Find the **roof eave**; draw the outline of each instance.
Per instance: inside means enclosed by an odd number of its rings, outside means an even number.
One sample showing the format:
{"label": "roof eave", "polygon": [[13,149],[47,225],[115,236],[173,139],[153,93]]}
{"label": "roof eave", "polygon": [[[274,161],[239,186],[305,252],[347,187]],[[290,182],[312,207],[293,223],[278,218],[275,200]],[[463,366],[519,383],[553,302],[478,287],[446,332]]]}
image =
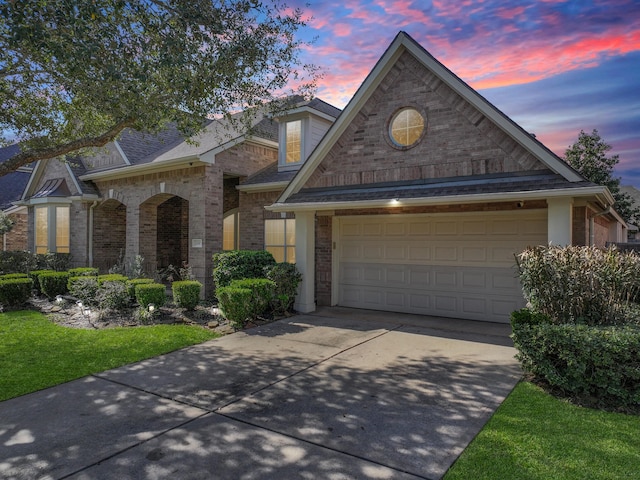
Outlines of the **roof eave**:
{"label": "roof eave", "polygon": [[460,204],[513,201],[539,200],[552,198],[573,197],[594,197],[603,203],[607,203],[611,195],[606,187],[594,186],[589,187],[526,191],[440,196],[434,197],[420,197],[401,199],[386,199],[351,201],[325,202],[283,203],[277,202],[264,208],[276,212],[334,210],[342,209],[343,210],[369,208],[392,208],[412,206],[423,206]]}
{"label": "roof eave", "polygon": [[255,184],[243,185],[237,185],[236,188],[237,190],[248,193],[255,193],[271,191],[282,190],[289,184],[289,181],[279,181],[277,182],[259,183]]}
{"label": "roof eave", "polygon": [[203,163],[198,155],[189,155],[184,157],[158,162],[152,162],[140,165],[134,165],[85,174],[78,178],[83,181],[92,180],[94,181],[99,180],[116,179],[128,177],[135,175],[140,175],[152,173],[157,173],[172,170],[178,167],[193,167]]}

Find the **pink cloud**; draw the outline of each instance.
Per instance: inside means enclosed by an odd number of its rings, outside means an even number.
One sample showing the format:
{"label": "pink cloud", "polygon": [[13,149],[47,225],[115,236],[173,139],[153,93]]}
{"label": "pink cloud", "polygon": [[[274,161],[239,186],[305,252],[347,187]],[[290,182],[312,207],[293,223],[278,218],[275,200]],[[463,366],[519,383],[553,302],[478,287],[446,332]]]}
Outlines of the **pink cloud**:
{"label": "pink cloud", "polygon": [[350,35],[351,33],[351,28],[348,24],[344,23],[338,23],[333,26],[332,30],[334,35],[341,37],[345,37]]}

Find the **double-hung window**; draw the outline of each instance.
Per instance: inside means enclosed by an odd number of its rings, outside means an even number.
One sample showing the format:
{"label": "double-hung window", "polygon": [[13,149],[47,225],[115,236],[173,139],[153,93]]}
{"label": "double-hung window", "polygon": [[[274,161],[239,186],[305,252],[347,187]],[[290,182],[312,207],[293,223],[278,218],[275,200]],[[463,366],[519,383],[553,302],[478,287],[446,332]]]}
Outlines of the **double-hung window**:
{"label": "double-hung window", "polygon": [[35,252],[41,254],[49,252],[62,253],[70,253],[70,210],[69,206],[52,205],[35,206]]}
{"label": "double-hung window", "polygon": [[267,219],[265,222],[265,250],[269,251],[274,257],[277,262],[282,262],[295,263],[295,219]]}

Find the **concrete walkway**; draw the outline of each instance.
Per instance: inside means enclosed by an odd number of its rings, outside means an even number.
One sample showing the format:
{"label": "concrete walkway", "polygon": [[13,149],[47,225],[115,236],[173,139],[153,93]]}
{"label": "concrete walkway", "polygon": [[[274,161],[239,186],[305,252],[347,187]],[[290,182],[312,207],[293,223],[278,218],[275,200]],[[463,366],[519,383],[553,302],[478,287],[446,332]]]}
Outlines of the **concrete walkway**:
{"label": "concrete walkway", "polygon": [[521,377],[508,336],[508,325],[332,308],[309,315],[301,315],[134,364],[0,403],[0,479],[234,479],[440,479]]}

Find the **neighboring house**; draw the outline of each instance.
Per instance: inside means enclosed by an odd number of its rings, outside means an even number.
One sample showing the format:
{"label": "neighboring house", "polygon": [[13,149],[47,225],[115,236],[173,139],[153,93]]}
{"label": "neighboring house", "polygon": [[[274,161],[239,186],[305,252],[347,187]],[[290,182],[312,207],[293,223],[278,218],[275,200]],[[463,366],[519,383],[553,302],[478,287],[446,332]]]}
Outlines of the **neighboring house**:
{"label": "neighboring house", "polygon": [[[621,192],[629,194],[633,200],[636,205],[640,205],[640,190],[633,186],[621,186],[620,188]],[[640,242],[640,230],[638,225],[629,224],[628,234],[627,241],[633,243]]]}
{"label": "neighboring house", "polygon": [[[4,212],[14,223],[12,230],[8,233],[0,236],[0,250],[5,251],[27,250],[27,208],[15,205],[20,199],[31,174],[32,170],[32,166],[25,166],[11,173],[0,177],[0,211]],[[0,149],[0,164],[21,151],[19,145],[15,144]]]}
{"label": "neighboring house", "polygon": [[258,117],[255,131],[247,136],[222,121],[211,121],[195,145],[184,140],[171,127],[155,137],[128,130],[104,151],[69,164],[54,160],[38,162],[21,201],[29,212],[29,246],[36,251],[68,251],[75,266],[93,265],[105,270],[117,262],[122,251],[127,262],[142,254],[148,273],[187,261],[208,295],[212,290],[212,255],[220,250],[266,248],[280,261],[295,261],[304,278],[295,305],[300,312],[310,312],[321,304],[506,322],[510,312],[524,304],[514,268],[514,255],[530,245],[553,244],[601,245],[626,238],[626,225],[612,208],[613,198],[606,188],[590,183],[436,60],[405,33],[400,32],[343,112],[318,99],[299,103],[275,120]]}
{"label": "neighboring house", "polygon": [[400,32],[348,105],[269,211],[295,215],[296,262],[304,277],[295,307],[302,312],[311,312],[320,304],[505,322],[511,312],[525,304],[514,268],[514,255],[530,245],[602,244],[626,238],[626,224],[610,207],[614,201],[608,189],[589,182],[435,59],[404,32]]}

